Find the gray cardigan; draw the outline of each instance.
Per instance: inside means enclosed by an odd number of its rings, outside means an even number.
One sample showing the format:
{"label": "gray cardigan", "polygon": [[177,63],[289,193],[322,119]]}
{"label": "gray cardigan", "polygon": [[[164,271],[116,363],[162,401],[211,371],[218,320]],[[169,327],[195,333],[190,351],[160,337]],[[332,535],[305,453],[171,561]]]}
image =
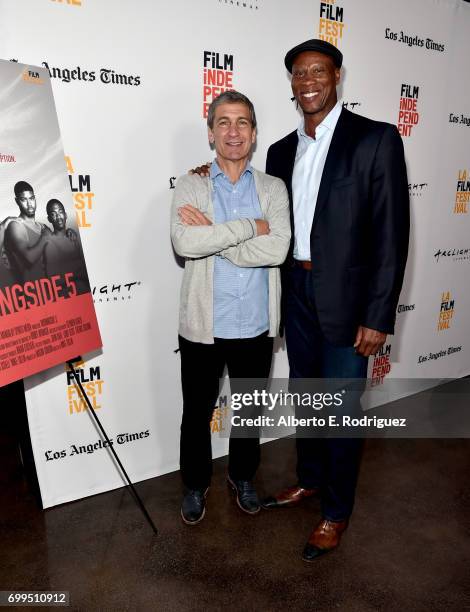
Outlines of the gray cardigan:
{"label": "gray cardigan", "polygon": [[180,297],[179,334],[190,341],[210,344],[214,342],[213,329],[213,282],[214,256],[223,256],[239,267],[269,267],[269,335],[274,336],[278,334],[280,318],[280,298],[281,292],[279,266],[285,259],[290,242],[290,220],[288,196],[284,183],[279,179],[254,170],[254,178],[261,209],[264,217],[269,223],[270,231],[268,235],[256,236],[256,225],[253,219],[240,219],[209,226],[187,226],[181,222],[177,211],[183,204],[190,204],[197,208],[213,222],[212,182],[210,178],[197,175],[183,175],[177,182],[173,198],[171,214],[171,237],[175,251],[186,259]]}

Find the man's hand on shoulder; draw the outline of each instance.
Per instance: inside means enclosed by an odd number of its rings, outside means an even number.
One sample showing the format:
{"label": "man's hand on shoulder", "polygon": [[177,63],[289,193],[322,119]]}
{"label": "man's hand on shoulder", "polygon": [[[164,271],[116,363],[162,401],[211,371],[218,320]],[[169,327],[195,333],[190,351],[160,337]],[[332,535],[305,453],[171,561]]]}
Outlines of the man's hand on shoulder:
{"label": "man's hand on shoulder", "polygon": [[385,333],[362,326],[359,326],[356,336],[356,339],[354,345],[358,354],[368,357],[371,355],[375,355],[384,344],[387,336]]}
{"label": "man's hand on shoulder", "polygon": [[17,217],[9,216],[10,217],[6,217],[1,223],[0,221],[0,231],[6,228],[11,221],[15,219],[17,219]]}
{"label": "man's hand on shoulder", "polygon": [[206,162],[206,163],[193,169],[190,169],[187,173],[191,175],[196,174],[202,177],[208,177],[210,173],[211,162]]}
{"label": "man's hand on shoulder", "polygon": [[78,242],[78,234],[71,228],[67,228],[65,234],[67,238],[73,242]]}
{"label": "man's hand on shoulder", "polygon": [[181,220],[184,225],[198,226],[203,225],[212,225],[212,222],[200,211],[195,207],[189,204],[186,204],[179,208],[178,209],[178,214]]}

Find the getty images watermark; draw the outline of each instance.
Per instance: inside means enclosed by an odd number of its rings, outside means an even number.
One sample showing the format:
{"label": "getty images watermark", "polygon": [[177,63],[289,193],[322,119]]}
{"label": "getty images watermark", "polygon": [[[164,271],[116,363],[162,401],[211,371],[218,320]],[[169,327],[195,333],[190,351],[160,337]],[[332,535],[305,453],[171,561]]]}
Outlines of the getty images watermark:
{"label": "getty images watermark", "polygon": [[217,429],[221,436],[277,438],[292,435],[299,437],[370,437],[431,438],[470,437],[470,379],[447,380],[437,379],[387,379],[378,387],[373,380],[353,379],[273,379],[269,381],[252,379],[223,379],[217,407],[224,408],[224,423]]}

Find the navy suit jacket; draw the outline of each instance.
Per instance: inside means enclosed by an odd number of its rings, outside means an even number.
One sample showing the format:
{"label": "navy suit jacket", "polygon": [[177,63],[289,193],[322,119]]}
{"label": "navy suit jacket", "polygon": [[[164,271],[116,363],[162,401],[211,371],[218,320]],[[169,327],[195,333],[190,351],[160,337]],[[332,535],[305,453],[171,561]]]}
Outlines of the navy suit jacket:
{"label": "navy suit jacket", "polygon": [[[322,332],[328,341],[335,345],[353,345],[359,324],[387,333],[393,333],[398,300],[402,285],[408,250],[409,228],[409,193],[403,143],[396,127],[390,124],[374,121],[351,112],[343,108],[334,132],[323,171],[310,236],[312,269],[315,303]],[[285,299],[287,291],[288,267],[292,265],[294,230],[292,199],[292,176],[298,140],[297,132],[295,131],[269,147],[265,172],[284,180],[288,188],[291,211],[292,235],[290,250],[283,268],[283,293]]]}

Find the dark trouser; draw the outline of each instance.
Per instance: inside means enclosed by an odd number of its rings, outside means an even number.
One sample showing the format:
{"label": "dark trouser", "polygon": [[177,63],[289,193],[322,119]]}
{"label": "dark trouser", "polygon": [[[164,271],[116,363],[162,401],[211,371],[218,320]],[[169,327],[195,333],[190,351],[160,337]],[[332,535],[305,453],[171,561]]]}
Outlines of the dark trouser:
{"label": "dark trouser", "polygon": [[[230,378],[248,378],[267,379],[271,368],[273,341],[266,333],[254,338],[242,339],[225,339],[215,338],[214,344],[192,343],[179,335],[179,344],[181,356],[181,374],[183,397],[183,414],[181,428],[180,451],[180,468],[184,485],[191,489],[203,489],[209,486],[212,473],[212,458],[210,424],[219,393],[219,382],[226,365]],[[259,438],[239,438],[231,437],[229,445],[229,476],[234,480],[251,480],[256,472],[260,459]]]}
{"label": "dark trouser", "polygon": [[[286,302],[286,315],[285,319],[286,341],[291,378],[332,378],[363,379],[367,377],[367,358],[357,355],[353,347],[336,347],[327,342],[322,334],[315,309],[313,290],[312,273],[301,268],[294,267],[288,272],[287,287],[283,286]],[[363,441],[359,439],[309,438],[297,438],[297,474],[299,484],[306,488],[321,488],[322,516],[328,520],[339,521],[347,519],[352,512]]]}

